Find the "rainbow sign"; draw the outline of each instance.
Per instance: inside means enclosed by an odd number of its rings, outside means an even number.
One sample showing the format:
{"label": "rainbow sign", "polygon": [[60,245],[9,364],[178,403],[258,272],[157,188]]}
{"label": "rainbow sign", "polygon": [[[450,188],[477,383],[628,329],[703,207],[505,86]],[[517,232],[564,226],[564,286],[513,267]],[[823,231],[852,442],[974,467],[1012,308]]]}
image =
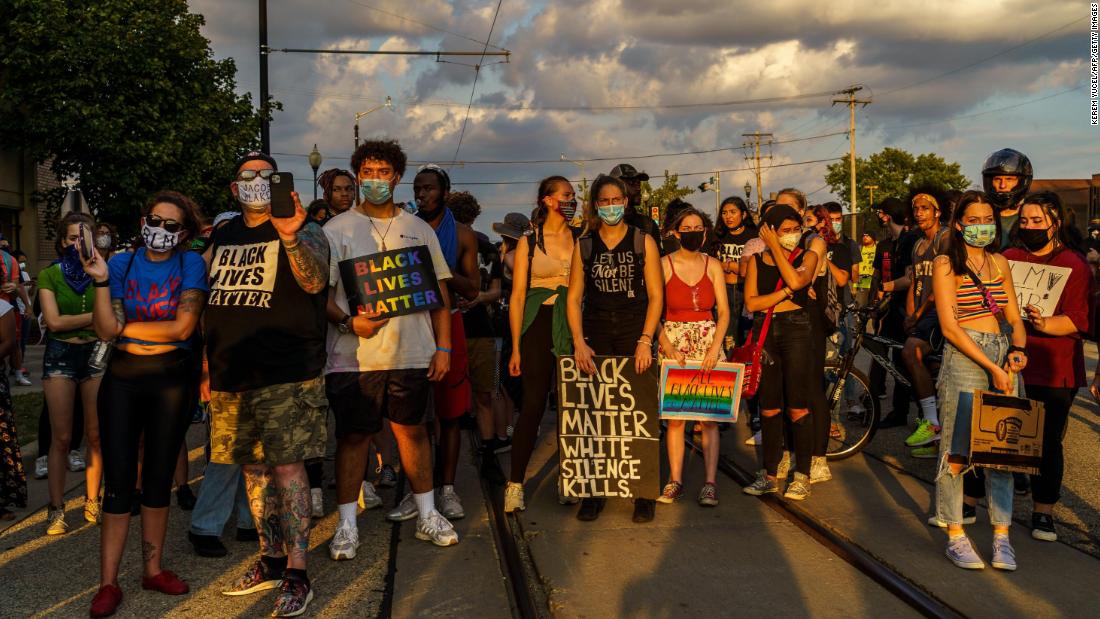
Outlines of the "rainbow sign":
{"label": "rainbow sign", "polygon": [[337,264],[347,296],[350,310],[354,314],[377,312],[381,318],[395,317],[443,307],[431,257],[427,246],[415,246],[344,260]]}
{"label": "rainbow sign", "polygon": [[700,361],[687,361],[682,368],[675,360],[666,359],[662,361],[660,379],[660,418],[667,419],[724,422],[737,422],[745,367],[742,363],[719,362],[709,373],[702,372]]}

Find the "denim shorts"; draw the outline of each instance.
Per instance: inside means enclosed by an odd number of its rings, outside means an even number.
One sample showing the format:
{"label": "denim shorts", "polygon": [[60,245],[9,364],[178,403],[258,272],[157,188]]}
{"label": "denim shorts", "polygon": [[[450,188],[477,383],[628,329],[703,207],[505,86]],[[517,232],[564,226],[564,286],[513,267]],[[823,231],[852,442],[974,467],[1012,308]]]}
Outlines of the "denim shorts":
{"label": "denim shorts", "polygon": [[88,363],[96,342],[80,343],[72,343],[50,338],[47,342],[43,359],[43,380],[51,378],[67,378],[78,383],[103,376],[103,370],[93,370]]}

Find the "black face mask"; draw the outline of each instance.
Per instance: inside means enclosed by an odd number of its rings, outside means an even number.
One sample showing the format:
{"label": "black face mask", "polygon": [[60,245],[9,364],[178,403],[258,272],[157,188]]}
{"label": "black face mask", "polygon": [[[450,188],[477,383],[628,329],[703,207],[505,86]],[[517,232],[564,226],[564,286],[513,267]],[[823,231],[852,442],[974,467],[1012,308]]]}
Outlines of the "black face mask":
{"label": "black face mask", "polygon": [[691,231],[689,232],[680,232],[680,243],[681,247],[689,251],[697,251],[702,247],[705,237],[705,231]]}
{"label": "black face mask", "polygon": [[1018,230],[1019,238],[1025,248],[1031,251],[1036,251],[1041,249],[1049,243],[1050,239],[1048,235],[1050,227],[1043,229],[1039,229],[1021,228]]}

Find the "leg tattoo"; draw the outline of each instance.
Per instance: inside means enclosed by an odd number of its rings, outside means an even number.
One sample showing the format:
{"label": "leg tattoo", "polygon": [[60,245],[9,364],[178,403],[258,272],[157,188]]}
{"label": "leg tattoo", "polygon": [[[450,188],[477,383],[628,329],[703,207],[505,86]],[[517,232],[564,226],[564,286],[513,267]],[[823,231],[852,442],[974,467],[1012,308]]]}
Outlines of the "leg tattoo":
{"label": "leg tattoo", "polygon": [[246,492],[260,542],[260,550],[262,555],[276,558],[285,556],[286,552],[279,515],[281,510],[278,493],[271,468],[263,465],[249,465],[244,467],[246,486]]}
{"label": "leg tattoo", "polygon": [[158,549],[156,545],[148,541],[143,541],[142,546],[142,550],[143,562],[148,563],[154,561],[157,556]]}
{"label": "leg tattoo", "polygon": [[308,480],[306,476],[304,466],[300,465],[285,471],[280,470],[276,477],[276,482],[279,486],[280,510],[283,538],[286,543],[286,549],[291,565],[304,567],[309,544],[311,506]]}

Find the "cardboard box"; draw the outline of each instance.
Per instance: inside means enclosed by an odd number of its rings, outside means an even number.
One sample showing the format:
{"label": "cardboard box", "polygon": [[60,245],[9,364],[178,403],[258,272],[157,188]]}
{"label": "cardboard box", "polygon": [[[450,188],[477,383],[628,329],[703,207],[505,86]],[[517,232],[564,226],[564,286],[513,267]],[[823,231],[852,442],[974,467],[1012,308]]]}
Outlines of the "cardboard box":
{"label": "cardboard box", "polygon": [[[978,390],[971,397],[969,449],[969,460],[971,464],[988,468],[1021,473],[1038,474],[1042,457],[1043,429],[1045,412],[1042,403],[1027,399]],[[965,399],[960,397],[960,410]]]}

